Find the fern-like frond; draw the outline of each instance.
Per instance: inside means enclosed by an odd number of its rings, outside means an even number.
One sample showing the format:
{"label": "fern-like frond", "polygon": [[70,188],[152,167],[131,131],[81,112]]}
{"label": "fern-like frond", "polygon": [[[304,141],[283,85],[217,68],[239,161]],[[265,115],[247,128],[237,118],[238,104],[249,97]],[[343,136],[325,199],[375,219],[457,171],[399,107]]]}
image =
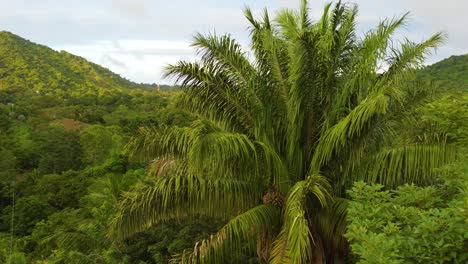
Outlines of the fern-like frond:
{"label": "fern-like frond", "polygon": [[141,183],[129,192],[125,193],[121,201],[118,206],[118,212],[114,219],[112,224],[113,236],[118,238],[125,237],[137,232],[142,231],[154,224],[174,219],[180,219],[194,214],[225,218],[234,215],[251,207],[258,203],[261,199],[261,194],[267,187],[262,187],[261,183],[242,181],[227,179],[208,179],[192,176],[175,176],[173,177],[164,177],[148,183]]}
{"label": "fern-like frond", "polygon": [[402,44],[401,49],[391,49],[392,56],[386,61],[389,63],[389,68],[385,75],[396,75],[397,73],[401,73],[407,70],[420,68],[424,60],[427,56],[431,54],[431,51],[441,46],[445,40],[445,35],[439,32],[435,34],[428,39],[420,43],[416,43],[406,39],[404,43]]}
{"label": "fern-like frond", "polygon": [[380,183],[390,187],[395,187],[404,183],[429,184],[434,183],[435,179],[435,169],[440,167],[455,158],[455,149],[444,142],[432,144],[416,144],[384,148],[377,154],[371,156],[352,172],[350,172],[353,176],[353,181],[358,180],[362,180],[372,183]]}
{"label": "fern-like frond", "polygon": [[[214,34],[206,36],[201,34],[197,34],[194,39],[192,46],[196,48],[197,55],[201,56],[202,61],[208,63],[216,65],[216,68],[224,68],[224,70],[229,69],[230,76],[244,82],[244,85],[248,85],[251,79],[256,75],[253,67],[250,63],[245,52],[239,43],[229,35],[218,36]],[[248,88],[241,91],[236,92],[245,94],[242,96],[255,96]]]}
{"label": "fern-like frond", "polygon": [[336,98],[335,105],[336,108],[340,108],[348,106],[354,107],[353,99],[358,102],[363,99],[366,93],[363,93],[362,88],[373,89],[374,83],[377,77],[376,71],[378,68],[378,63],[385,59],[386,51],[390,44],[391,38],[395,31],[406,23],[408,15],[408,13],[398,18],[388,19],[381,21],[376,29],[368,32],[364,38],[356,48],[351,66],[342,86],[342,88],[339,94]]}
{"label": "fern-like frond", "polygon": [[146,159],[152,159],[164,156],[170,156],[172,157],[183,156],[187,154],[191,145],[191,139],[190,135],[191,129],[186,127],[142,127],[138,129],[138,134],[132,138],[126,146],[126,152],[131,156]]}
{"label": "fern-like frond", "polygon": [[306,208],[306,200],[309,196],[319,201],[322,207],[326,207],[330,201],[330,197],[331,186],[324,176],[314,174],[309,176],[303,181],[297,182],[291,189],[287,199],[284,211],[284,223],[280,234],[274,244],[271,259],[271,263],[308,263],[312,258],[312,248],[314,244],[313,236],[312,232],[316,232],[316,230],[311,231]]}
{"label": "fern-like frond", "polygon": [[337,251],[344,249],[346,246],[346,239],[344,238],[344,234],[346,230],[347,221],[346,219],[348,204],[349,201],[343,198],[337,197],[333,197],[333,198],[327,207],[313,213],[315,214],[313,220],[320,236],[324,242],[325,249],[329,255],[333,255],[337,253]]}
{"label": "fern-like frond", "polygon": [[318,172],[332,157],[334,153],[338,152],[344,148],[358,136],[362,134],[364,129],[369,128],[371,119],[378,115],[382,115],[386,113],[388,108],[389,99],[384,93],[380,92],[366,98],[344,118],[340,120],[337,124],[327,130],[320,138],[315,152],[312,161],[311,169]]}
{"label": "fern-like frond", "polygon": [[180,62],[175,65],[166,67],[166,77],[175,77],[175,81],[180,83],[185,92],[178,102],[178,106],[186,109],[202,116],[208,119],[219,122],[225,125],[230,129],[239,130],[245,133],[251,133],[253,118],[256,109],[258,111],[258,104],[255,100],[255,96],[246,94],[244,86],[226,69],[215,63],[202,63]]}
{"label": "fern-like frond", "polygon": [[249,244],[260,239],[262,235],[269,234],[274,236],[278,232],[281,222],[281,209],[273,205],[267,204],[263,204],[248,210],[232,219],[219,231],[208,239],[198,242],[192,250],[189,250],[176,258],[173,262],[178,263],[197,263],[202,264],[215,263],[226,263],[233,252],[241,252],[247,248],[249,250]]}

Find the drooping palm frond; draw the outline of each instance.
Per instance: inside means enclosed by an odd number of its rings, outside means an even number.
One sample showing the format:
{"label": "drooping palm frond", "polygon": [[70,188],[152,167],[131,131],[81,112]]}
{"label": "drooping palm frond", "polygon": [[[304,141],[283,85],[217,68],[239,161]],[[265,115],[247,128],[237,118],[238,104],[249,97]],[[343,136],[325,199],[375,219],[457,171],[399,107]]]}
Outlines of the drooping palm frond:
{"label": "drooping palm frond", "polygon": [[[175,77],[175,81],[181,83],[186,90],[178,104],[181,107],[219,123],[235,131],[240,131],[248,134],[253,125],[252,122],[252,116],[255,110],[255,103],[246,103],[254,98],[247,97],[239,91],[244,89],[239,89],[239,84],[229,76],[230,73],[220,66],[215,64],[209,64],[180,62],[173,66],[168,66],[165,74],[169,77]],[[250,109],[245,106],[253,107]]]}
{"label": "drooping palm frond", "polygon": [[363,164],[352,172],[353,176],[353,180],[364,180],[368,182],[379,183],[383,184],[389,187],[395,187],[404,183],[413,183],[425,185],[434,183],[435,177],[435,169],[440,167],[449,161],[454,159],[455,152],[453,148],[443,142],[436,144],[417,144],[398,147],[383,148],[380,152],[363,162]]}
{"label": "drooping palm frond", "polygon": [[118,213],[113,220],[113,237],[126,237],[132,234],[145,229],[154,224],[170,220],[183,218],[194,214],[224,218],[232,216],[254,206],[262,199],[260,195],[264,190],[258,182],[250,182],[226,179],[208,179],[192,176],[176,176],[160,178],[149,184],[140,184],[130,192],[123,195],[123,198],[119,205]]}
{"label": "drooping palm frond", "polygon": [[164,127],[157,129],[140,128],[139,135],[134,138],[128,147],[130,153],[162,159],[184,159],[188,173],[192,175],[201,175],[219,177],[243,179],[262,178],[269,184],[273,184],[279,189],[284,189],[289,184],[288,173],[282,159],[272,146],[261,141],[252,141],[246,134],[228,132],[208,120],[194,121],[191,127]]}
{"label": "drooping palm frond", "polygon": [[167,155],[178,157],[179,156],[183,156],[187,154],[189,150],[189,146],[191,145],[190,130],[189,128],[173,127],[166,127],[152,128],[142,127],[138,130],[138,134],[130,140],[126,147],[126,150],[129,155],[133,157],[137,157],[145,159],[151,159],[162,156]]}
{"label": "drooping palm frond", "polygon": [[377,115],[382,115],[386,113],[388,106],[388,99],[382,91],[373,95],[374,96],[369,96],[365,99],[344,118],[340,120],[337,124],[326,130],[319,140],[316,150],[312,159],[311,170],[319,171],[321,167],[329,161],[334,154],[346,147],[350,147],[346,144],[348,144],[364,133],[363,132],[364,129],[369,128],[372,118]]}
{"label": "drooping palm frond", "polygon": [[264,204],[255,207],[237,216],[231,220],[215,234],[208,239],[198,242],[192,250],[184,253],[176,258],[173,262],[180,263],[223,263],[227,262],[231,252],[240,252],[246,249],[252,242],[260,239],[262,234],[267,234],[275,236],[279,229],[281,222],[281,209],[274,205],[268,204]]}
{"label": "drooping palm frond", "polygon": [[97,248],[98,241],[93,237],[89,234],[81,230],[59,230],[53,235],[54,239],[59,247],[68,250],[72,251],[76,251],[84,253],[90,253]]}
{"label": "drooping palm frond", "polygon": [[310,230],[310,225],[306,207],[306,198],[310,196],[314,197],[320,203],[322,207],[326,207],[330,200],[331,186],[324,176],[314,174],[307,177],[306,180],[298,182],[292,187],[286,201],[284,216],[284,223],[280,234],[274,244],[272,251],[273,253],[271,263],[306,263],[312,259],[312,248],[314,243],[313,234],[317,230]]}
{"label": "drooping palm frond", "polygon": [[343,236],[346,230],[346,226],[347,222],[346,218],[347,210],[348,200],[338,197],[333,197],[333,199],[329,202],[328,206],[319,211],[313,212],[314,216],[313,220],[318,232],[320,236],[324,242],[324,249],[328,256],[334,256],[341,251],[346,248],[346,241]]}

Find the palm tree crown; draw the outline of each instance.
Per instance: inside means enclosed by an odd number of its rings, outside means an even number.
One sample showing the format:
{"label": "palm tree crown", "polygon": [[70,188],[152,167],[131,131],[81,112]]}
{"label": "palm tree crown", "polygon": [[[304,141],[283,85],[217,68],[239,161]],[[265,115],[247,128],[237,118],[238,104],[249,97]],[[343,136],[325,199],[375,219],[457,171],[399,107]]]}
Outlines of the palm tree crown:
{"label": "palm tree crown", "polygon": [[182,255],[178,260],[197,263],[225,263],[230,251],[257,250],[258,256],[271,263],[315,263],[332,262],[346,247],[342,236],[345,227],[346,189],[355,180],[379,182],[392,186],[406,182],[427,183],[431,181],[432,169],[446,161],[449,152],[444,143],[428,137],[418,138],[397,134],[394,130],[412,118],[415,109],[429,92],[413,81],[411,75],[431,49],[441,44],[443,37],[439,32],[420,44],[405,40],[398,44],[392,41],[393,33],[406,23],[407,16],[384,20],[360,39],[355,32],[357,6],[340,3],[326,5],[322,17],[315,23],[309,18],[307,1],[303,1],[299,11],[282,10],[273,21],[265,9],[261,20],[255,19],[250,9],[244,10],[250,25],[252,59],[230,35],[197,35],[193,43],[199,57],[197,62],[180,62],[167,68],[167,76],[173,77],[185,89],[178,101],[179,106],[197,115],[199,119],[189,127],[163,127],[141,130],[142,136],[135,139],[132,146],[148,157],[156,158],[151,167],[156,175],[151,183],[139,185],[121,201],[114,225],[115,235],[126,236],[160,222],[196,215],[204,215],[230,219],[218,233],[196,245],[193,250]]}

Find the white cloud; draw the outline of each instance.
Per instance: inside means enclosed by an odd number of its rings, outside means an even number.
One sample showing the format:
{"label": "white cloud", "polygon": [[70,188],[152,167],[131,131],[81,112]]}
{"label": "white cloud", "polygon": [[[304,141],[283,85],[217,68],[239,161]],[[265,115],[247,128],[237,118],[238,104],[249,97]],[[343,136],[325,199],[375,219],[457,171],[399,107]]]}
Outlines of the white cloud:
{"label": "white cloud", "polygon": [[[0,30],[7,30],[38,43],[52,46],[57,49],[63,49],[105,66],[132,80],[157,82],[161,82],[161,69],[165,64],[175,62],[180,59],[193,59],[194,51],[188,46],[192,37],[196,32],[206,33],[215,31],[219,34],[230,33],[243,44],[248,43],[248,23],[244,17],[242,10],[245,4],[252,7],[255,13],[259,13],[266,6],[273,18],[275,11],[282,7],[298,8],[301,0],[245,0],[241,1],[221,0],[198,1],[180,0],[163,1],[159,0],[110,0],[102,1],[88,0],[74,1],[52,0],[0,0]],[[468,29],[463,22],[468,6],[468,0],[348,0],[359,4],[358,31],[362,33],[375,26],[380,18],[390,17],[402,14],[406,11],[412,11],[412,18],[406,31],[400,32],[399,37],[407,36],[418,41],[439,30],[448,31],[449,37],[447,45],[439,50],[438,55],[431,58],[431,62],[452,54],[468,53]],[[312,17],[316,19],[320,16],[324,5],[328,0],[309,0]]]}
{"label": "white cloud", "polygon": [[468,10],[468,1],[464,0],[409,0],[406,5],[413,15],[422,26],[434,32],[437,31],[444,31],[448,33],[449,40],[448,44],[454,48],[461,49],[465,52],[468,52],[468,28],[466,24],[468,21],[466,17]]}
{"label": "white cloud", "polygon": [[86,44],[78,45],[71,45],[53,46],[57,50],[65,50],[69,52],[83,57],[91,61],[99,64],[134,81],[141,82],[157,83],[166,82],[162,78],[163,68],[168,64],[173,64],[180,60],[194,60],[194,53],[188,42],[180,41],[156,40],[127,39],[129,40],[109,41],[97,41]]}
{"label": "white cloud", "polygon": [[111,2],[112,8],[120,14],[128,16],[134,18],[140,18],[141,16],[145,16],[149,15],[149,11],[153,3],[149,0],[112,0]]}

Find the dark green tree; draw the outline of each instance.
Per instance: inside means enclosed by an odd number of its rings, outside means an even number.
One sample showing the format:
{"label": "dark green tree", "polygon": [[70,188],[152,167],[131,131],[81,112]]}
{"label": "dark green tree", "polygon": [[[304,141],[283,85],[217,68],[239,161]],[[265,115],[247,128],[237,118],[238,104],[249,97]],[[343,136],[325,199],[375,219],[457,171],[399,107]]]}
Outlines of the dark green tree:
{"label": "dark green tree", "polygon": [[82,164],[82,150],[78,133],[74,131],[69,131],[58,125],[52,125],[39,135],[39,139],[41,143],[39,147],[39,151],[41,154],[38,166],[39,170],[44,173],[59,173],[68,170],[79,169]]}
{"label": "dark green tree", "polygon": [[[53,213],[53,208],[46,202],[42,200],[38,197],[32,196],[20,198],[13,205],[8,206],[2,210],[2,214],[0,217],[1,222],[0,230],[4,232],[10,232],[11,229],[15,235],[22,235],[22,236],[31,234],[32,231],[36,223],[46,218]],[[10,225],[13,224],[13,227]]]}

